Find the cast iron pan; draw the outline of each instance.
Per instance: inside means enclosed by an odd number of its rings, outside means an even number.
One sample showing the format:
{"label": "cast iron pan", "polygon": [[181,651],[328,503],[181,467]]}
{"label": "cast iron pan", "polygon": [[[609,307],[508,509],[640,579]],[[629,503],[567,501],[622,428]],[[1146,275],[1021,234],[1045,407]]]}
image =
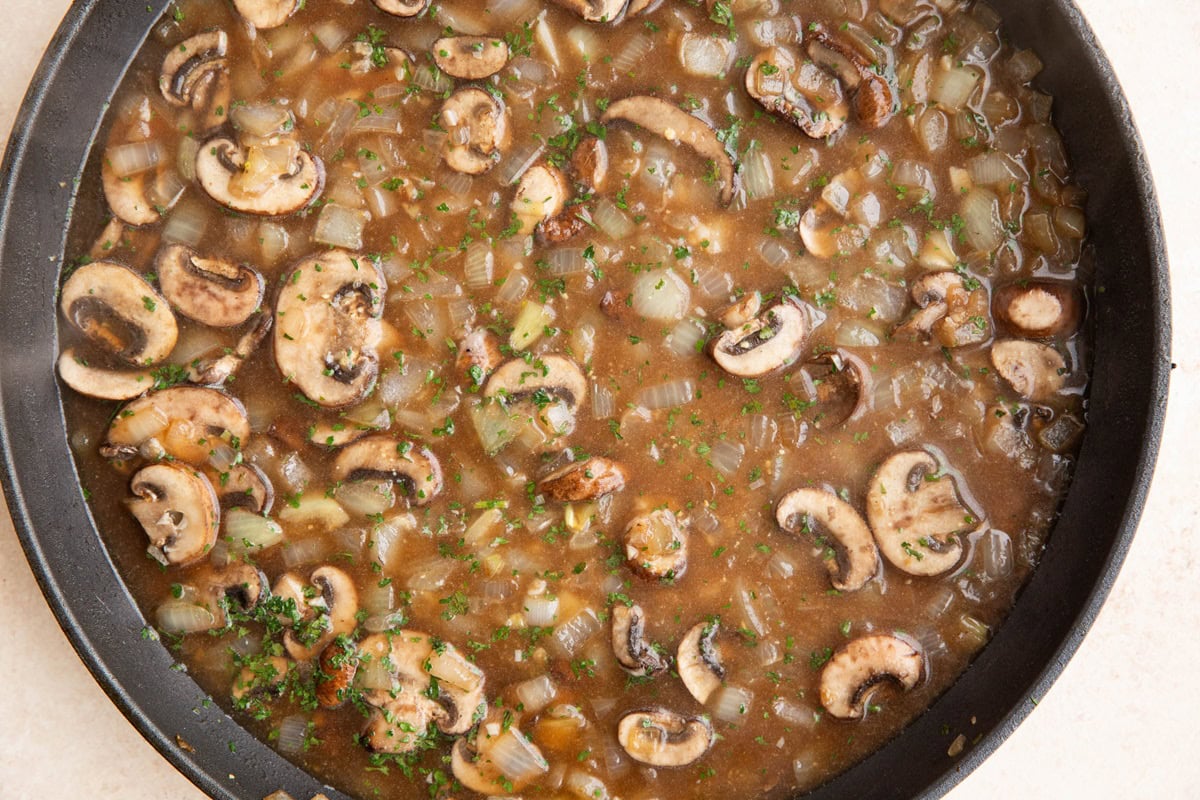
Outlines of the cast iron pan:
{"label": "cast iron pan", "polygon": [[[1055,95],[1056,116],[1081,184],[1089,191],[1088,215],[1097,286],[1091,309],[1096,336],[1088,431],[1063,513],[1042,560],[1009,618],[963,677],[900,736],[808,798],[939,798],[997,748],[1047,690],[1080,643],[1114,581],[1132,538],[1153,470],[1166,405],[1170,333],[1167,265],[1158,210],[1143,149],[1116,77],[1080,13],[1069,0],[993,0],[1017,45],[1036,49],[1047,65],[1038,85]],[[163,645],[143,639],[144,620],[112,567],[81,494],[66,436],[60,394],[53,367],[58,351],[55,293],[75,198],[75,178],[81,173],[104,109],[130,61],[168,1],[80,0],[70,10],[37,73],[15,125],[0,178],[0,439],[8,504],[25,551],[50,605],[80,656],[115,703],[167,759],[214,799],[261,798],[280,787],[301,799],[323,790],[332,798],[342,798],[274,753],[206,699],[191,677],[170,669],[174,660]],[[943,726],[973,742],[957,760],[949,758]],[[186,751],[176,744],[177,735],[192,746]]]}

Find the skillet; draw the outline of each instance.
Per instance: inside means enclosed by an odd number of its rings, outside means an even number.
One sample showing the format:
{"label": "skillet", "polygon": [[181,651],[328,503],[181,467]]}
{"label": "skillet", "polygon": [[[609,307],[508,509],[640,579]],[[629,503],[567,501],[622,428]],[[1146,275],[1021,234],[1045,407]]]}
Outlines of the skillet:
{"label": "skillet", "polygon": [[[1014,43],[1037,50],[1047,66],[1037,85],[1055,95],[1056,122],[1065,139],[1080,184],[1086,188],[1095,288],[1090,307],[1095,339],[1087,434],[1062,516],[1034,573],[1008,619],[969,670],[927,711],[890,743],[806,798],[940,798],[1002,743],[1048,689],[1079,645],[1107,595],[1130,545],[1153,470],[1166,406],[1170,332],[1167,264],[1159,214],[1142,146],[1116,77],[1086,23],[1070,0],[993,0]],[[57,620],[98,682],[144,736],[201,789],[217,799],[260,798],[281,787],[300,799],[322,791],[333,800],[345,799],[277,755],[214,705],[187,675],[170,669],[175,660],[164,646],[143,639],[144,619],[113,568],[81,494],[65,431],[60,391],[52,369],[58,350],[55,293],[67,248],[66,230],[73,213],[96,213],[75,191],[106,106],[134,55],[169,1],[77,0],[48,50],[17,119],[0,176],[0,452],[6,497],[23,547]],[[968,734],[968,749],[956,759],[947,756],[944,729]]]}

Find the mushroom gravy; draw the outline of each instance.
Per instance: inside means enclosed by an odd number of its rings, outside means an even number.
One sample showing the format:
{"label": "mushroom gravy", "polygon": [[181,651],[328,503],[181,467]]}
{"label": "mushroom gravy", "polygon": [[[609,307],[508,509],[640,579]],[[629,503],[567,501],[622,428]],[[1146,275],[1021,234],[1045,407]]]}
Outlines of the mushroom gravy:
{"label": "mushroom gravy", "polygon": [[446,0],[180,0],[156,27],[113,106],[84,191],[107,202],[108,224],[71,233],[82,246],[62,285],[64,405],[85,493],[117,565],[158,634],[213,697],[293,761],[356,796],[705,797],[790,794],[819,785],[884,744],[953,682],[1005,617],[1049,534],[1084,428],[1087,355],[1083,209],[1046,96],[1030,86],[1041,63],[1004,42],[992,7],[958,0]]}

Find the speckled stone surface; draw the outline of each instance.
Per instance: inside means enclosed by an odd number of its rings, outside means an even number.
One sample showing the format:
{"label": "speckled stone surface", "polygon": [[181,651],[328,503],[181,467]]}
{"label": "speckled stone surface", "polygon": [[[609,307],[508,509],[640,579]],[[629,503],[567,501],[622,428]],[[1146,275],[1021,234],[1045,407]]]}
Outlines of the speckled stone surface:
{"label": "speckled stone surface", "polygon": [[[1200,7],[1185,0],[1078,0],[1121,76],[1147,145],[1162,204],[1173,270],[1176,364],[1164,448],[1143,524],[1116,587],[1090,635],[1059,681],[1022,726],[994,756],[950,794],[950,800],[1008,800],[1014,798],[1200,798],[1200,699],[1189,679],[1200,660],[1200,504],[1196,488],[1200,473],[1200,428],[1193,419],[1200,400],[1200,322],[1189,315],[1200,295],[1200,149],[1200,110],[1194,76],[1200,69]],[[3,800],[50,800],[73,797],[131,800],[202,800],[203,795],[144,742],[95,684],[57,626],[24,559],[6,512],[0,509],[0,790]],[[68,0],[0,0],[0,128],[5,140],[35,65],[68,5]]]}

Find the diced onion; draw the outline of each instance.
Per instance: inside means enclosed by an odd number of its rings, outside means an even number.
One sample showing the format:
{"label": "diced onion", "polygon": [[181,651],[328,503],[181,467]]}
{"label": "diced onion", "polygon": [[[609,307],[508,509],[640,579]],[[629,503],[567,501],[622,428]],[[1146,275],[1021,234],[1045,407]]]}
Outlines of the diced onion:
{"label": "diced onion", "polygon": [[1017,83],[1027,83],[1035,78],[1043,70],[1043,63],[1033,50],[1018,50],[1011,57],[1008,64],[1008,72]]}
{"label": "diced onion", "polygon": [[111,147],[105,151],[105,158],[114,174],[119,178],[123,178],[147,172],[158,165],[163,155],[162,147],[158,142],[148,141],[140,141]]}
{"label": "diced onion", "polygon": [[395,134],[400,133],[403,128],[400,110],[395,108],[385,108],[379,113],[372,113],[360,117],[352,124],[352,132],[356,134],[369,133],[373,132]]}
{"label": "diced onion", "polygon": [[304,750],[306,736],[308,729],[308,718],[301,715],[293,715],[282,720],[278,729],[278,735],[276,739],[276,745],[280,751],[286,754],[296,754]]}
{"label": "diced onion", "polygon": [[531,283],[530,279],[521,272],[514,271],[508,275],[496,296],[499,303],[512,304],[523,298]]}
{"label": "diced onion", "polygon": [[979,79],[979,75],[975,70],[965,67],[954,67],[938,71],[934,74],[930,91],[931,99],[945,108],[954,111],[961,109],[967,103],[975,89]]}
{"label": "diced onion", "polygon": [[771,197],[775,194],[774,174],[769,156],[761,146],[754,146],[742,159],[743,171],[742,175],[744,188],[751,199],[761,199]]}
{"label": "diced onion", "polygon": [[679,320],[688,312],[690,300],[690,291],[686,282],[672,269],[647,271],[636,279],[631,291],[632,307],[637,314],[648,319],[661,320]]}
{"label": "diced onion", "polygon": [[652,410],[669,408],[681,406],[691,402],[695,397],[695,386],[693,381],[689,379],[678,379],[644,388],[638,395],[638,403]]}
{"label": "diced onion", "polygon": [[495,767],[509,780],[516,784],[524,784],[549,771],[549,766],[539,749],[535,746],[515,727],[510,727],[495,738],[489,741],[487,747],[487,756]]}
{"label": "diced onion", "polygon": [[440,651],[435,650],[428,660],[428,672],[436,678],[464,691],[473,691],[483,682],[484,674],[480,668],[470,662],[457,650],[447,648]]}
{"label": "diced onion", "polygon": [[714,37],[708,33],[686,32],[679,39],[679,57],[682,68],[690,74],[702,77],[716,78],[722,76],[728,70],[733,49],[727,37]]}
{"label": "diced onion", "polygon": [[464,276],[467,286],[478,289],[490,286],[493,282],[494,258],[491,246],[487,241],[477,240],[467,244],[464,265]]}
{"label": "diced onion", "polygon": [[313,237],[314,241],[335,247],[341,247],[354,251],[361,250],[363,246],[363,232],[366,222],[365,216],[361,211],[331,203],[324,206],[319,214]]}
{"label": "diced onion", "polygon": [[372,615],[379,615],[388,613],[395,608],[395,594],[393,584],[389,581],[370,580],[358,590],[359,601],[362,608]]}
{"label": "diced onion", "polygon": [[282,541],[284,536],[283,531],[279,524],[269,518],[242,508],[231,508],[223,516],[225,535],[231,542],[231,548],[237,552],[244,552],[251,549],[259,550],[271,547]]}
{"label": "diced onion", "polygon": [[987,186],[1000,186],[1005,189],[1014,183],[1023,184],[1028,182],[1029,176],[1024,167],[1007,154],[996,152],[990,152],[971,159],[967,162],[967,168],[972,181],[976,184]]}
{"label": "diced onion", "polygon": [[615,412],[615,399],[613,393],[606,387],[600,384],[593,382],[592,387],[592,400],[593,416],[597,419],[607,419],[612,417]]}
{"label": "diced onion", "polygon": [[601,624],[595,612],[590,608],[584,608],[567,622],[555,628],[553,638],[561,650],[568,656],[574,656],[592,636],[599,631]]}
{"label": "diced onion", "polygon": [[562,276],[576,274],[586,271],[587,265],[581,248],[560,248],[550,252],[548,259],[549,270],[553,275]]}
{"label": "diced onion", "polygon": [[669,335],[667,343],[669,348],[680,357],[691,357],[696,355],[700,352],[705,335],[705,329],[703,323],[693,318],[685,318],[676,324]]}
{"label": "diced onion", "polygon": [[378,515],[389,509],[395,504],[396,498],[391,481],[352,481],[341,484],[335,491],[334,495],[337,501],[350,512],[366,516]]}
{"label": "diced onion", "polygon": [[558,597],[544,594],[526,597],[523,606],[523,612],[526,623],[531,626],[544,627],[553,625],[557,619],[559,606]]}
{"label": "diced onion", "polygon": [[722,440],[713,445],[709,455],[712,464],[716,469],[724,474],[729,475],[737,471],[743,459],[744,449],[742,445],[726,440]]}
{"label": "diced onion", "polygon": [[968,243],[980,252],[990,252],[999,247],[1003,240],[1003,228],[1000,215],[999,200],[991,191],[977,187],[967,193],[963,198],[960,211],[964,224],[963,232]]}
{"label": "diced onion", "polygon": [[816,723],[818,716],[812,709],[799,705],[782,698],[776,698],[772,704],[772,710],[777,717],[792,725],[797,725],[807,728],[813,727]]}
{"label": "diced onion", "polygon": [[610,794],[605,783],[596,776],[578,770],[572,769],[567,772],[563,781],[563,787],[574,796],[580,800],[609,800]]}
{"label": "diced onion", "polygon": [[593,212],[593,220],[597,227],[608,236],[615,240],[620,240],[628,236],[633,230],[633,224],[627,215],[606,198],[597,199]]}
{"label": "diced onion", "polygon": [[1086,234],[1086,217],[1082,209],[1069,206],[1060,206],[1054,210],[1054,220],[1056,228],[1065,236],[1075,239],[1082,239]]}
{"label": "diced onion", "polygon": [[329,546],[323,537],[312,536],[304,539],[288,541],[283,548],[283,558],[285,565],[289,568],[294,568],[303,565],[321,562],[329,552]]}
{"label": "diced onion", "polygon": [[753,700],[753,693],[746,689],[732,685],[723,687],[713,696],[712,712],[714,717],[724,722],[737,723],[748,719]]}
{"label": "diced onion", "polygon": [[168,600],[159,606],[156,611],[156,627],[160,632],[174,634],[186,634],[209,630],[215,627],[216,621],[212,612],[207,609],[190,602],[179,600]]}
{"label": "diced onion", "polygon": [[768,590],[761,584],[748,584],[739,578],[735,586],[736,601],[743,627],[752,631],[759,636],[765,636],[769,629],[762,593]]}
{"label": "diced onion", "polygon": [[392,691],[396,684],[396,679],[390,671],[388,659],[379,657],[362,658],[359,664],[355,677],[356,684],[363,690]]}
{"label": "diced onion", "polygon": [[547,326],[554,321],[555,315],[553,308],[533,301],[525,301],[513,323],[513,330],[510,335],[508,343],[513,350],[525,350],[532,346],[543,334]]}
{"label": "diced onion", "polygon": [[196,202],[181,202],[171,213],[163,229],[162,235],[164,240],[184,244],[195,247],[203,240],[209,221],[207,212],[203,206]]}
{"label": "diced onion", "polygon": [[515,148],[504,158],[498,169],[498,175],[503,185],[513,185],[540,159],[544,149],[544,145],[537,143],[525,143]]}
{"label": "diced onion", "polygon": [[409,573],[406,584],[409,589],[416,591],[432,591],[442,588],[455,570],[456,562],[451,559],[439,557],[408,565]]}
{"label": "diced onion", "polygon": [[535,714],[549,705],[554,699],[557,693],[557,689],[548,675],[543,675],[518,683],[514,688],[514,692],[526,713]]}
{"label": "diced onion", "polygon": [[647,34],[637,33],[627,39],[624,48],[612,59],[612,66],[619,75],[628,73],[644,65],[646,57],[653,47],[653,42]]}
{"label": "diced onion", "polygon": [[433,64],[427,64],[413,67],[413,83],[423,89],[436,94],[441,94],[453,89],[453,81]]}
{"label": "diced onion", "polygon": [[766,238],[761,241],[759,245],[759,252],[764,261],[770,266],[776,269],[781,269],[785,267],[791,257],[789,250],[781,243],[777,240],[773,238]]}
{"label": "diced onion", "polygon": [[266,265],[271,266],[275,265],[287,250],[289,240],[287,230],[282,226],[273,222],[263,222],[259,224],[258,233],[261,254]]}
{"label": "diced onion", "polygon": [[992,530],[983,538],[982,547],[983,573],[989,578],[998,579],[1006,577],[1012,573],[1014,565],[1012,539],[1005,533],[998,530]]}

